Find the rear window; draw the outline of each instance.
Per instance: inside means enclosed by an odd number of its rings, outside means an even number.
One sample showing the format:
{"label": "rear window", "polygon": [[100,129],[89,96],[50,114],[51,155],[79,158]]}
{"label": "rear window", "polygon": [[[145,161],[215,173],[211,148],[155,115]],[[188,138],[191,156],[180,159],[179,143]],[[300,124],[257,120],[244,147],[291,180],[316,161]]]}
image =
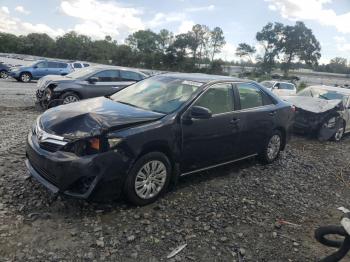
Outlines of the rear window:
{"label": "rear window", "polygon": [[122,80],[127,81],[138,81],[142,79],[143,79],[141,75],[135,72],[130,71],[126,71],[122,70],[120,72],[120,76]]}
{"label": "rear window", "polygon": [[252,108],[259,107],[264,105],[262,91],[257,87],[250,83],[241,83],[236,85],[238,89],[241,107],[241,109],[247,109]]}
{"label": "rear window", "polygon": [[267,88],[271,89],[273,87],[274,83],[275,82],[263,81],[265,82],[261,82],[260,84]]}
{"label": "rear window", "polygon": [[82,64],[85,66],[83,67],[89,67],[90,65],[86,63]]}
{"label": "rear window", "polygon": [[288,83],[279,83],[279,85],[278,89],[290,90],[294,90],[295,88],[296,87],[292,84]]}

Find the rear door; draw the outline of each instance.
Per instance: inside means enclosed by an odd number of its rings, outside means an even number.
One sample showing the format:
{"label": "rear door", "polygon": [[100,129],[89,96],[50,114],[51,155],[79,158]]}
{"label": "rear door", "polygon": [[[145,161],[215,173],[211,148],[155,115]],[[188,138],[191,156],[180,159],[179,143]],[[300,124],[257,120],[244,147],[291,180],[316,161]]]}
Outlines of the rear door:
{"label": "rear door", "polygon": [[48,74],[51,75],[60,75],[60,71],[59,64],[57,62],[53,62],[49,61],[47,64],[48,66]]}
{"label": "rear door", "polygon": [[[188,110],[184,115],[182,122],[182,130],[183,136],[182,149],[182,172],[188,172],[220,163],[231,160],[236,158],[239,153],[239,128],[236,122],[234,122],[236,115],[234,111],[233,89],[231,83],[220,83],[212,86],[201,95]],[[196,119],[186,120],[186,115],[190,110],[192,106],[199,106],[207,108],[212,112],[212,117],[208,119]]]}
{"label": "rear door", "polygon": [[248,155],[260,152],[265,144],[271,136],[272,132],[276,125],[276,117],[277,109],[272,98],[257,85],[253,83],[237,83],[235,87],[236,100],[239,102],[239,109],[236,113],[239,115],[240,123],[240,147],[243,155]]}
{"label": "rear door", "polygon": [[90,82],[87,80],[82,83],[87,98],[94,97],[110,95],[114,94],[118,90],[119,76],[120,78],[119,70],[104,70],[95,74],[90,77],[95,77],[99,80],[98,81],[94,83]]}
{"label": "rear door", "polygon": [[144,77],[144,76],[136,72],[125,70],[120,70],[120,81],[119,85],[120,89],[124,88],[125,87],[135,83],[145,78]]}

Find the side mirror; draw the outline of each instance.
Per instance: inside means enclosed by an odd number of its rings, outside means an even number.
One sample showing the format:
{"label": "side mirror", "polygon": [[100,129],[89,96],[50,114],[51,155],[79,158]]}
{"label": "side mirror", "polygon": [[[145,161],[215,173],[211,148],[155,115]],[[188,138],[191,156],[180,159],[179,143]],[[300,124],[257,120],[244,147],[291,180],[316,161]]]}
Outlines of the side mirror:
{"label": "side mirror", "polygon": [[36,65],[32,67],[35,69],[37,69],[39,67]]}
{"label": "side mirror", "polygon": [[208,119],[212,117],[212,112],[207,108],[199,106],[193,106],[190,111],[190,117],[196,119]]}
{"label": "side mirror", "polygon": [[89,83],[93,84],[97,82],[98,82],[99,79],[96,77],[90,77],[88,80]]}

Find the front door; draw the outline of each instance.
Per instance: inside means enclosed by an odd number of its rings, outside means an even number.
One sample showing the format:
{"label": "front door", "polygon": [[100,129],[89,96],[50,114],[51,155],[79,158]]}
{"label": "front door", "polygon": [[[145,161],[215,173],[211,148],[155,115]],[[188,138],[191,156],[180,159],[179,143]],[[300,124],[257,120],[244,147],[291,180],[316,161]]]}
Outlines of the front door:
{"label": "front door", "polygon": [[118,91],[119,75],[119,70],[105,70],[99,72],[92,76],[90,77],[93,77],[97,78],[97,82],[90,82],[89,79],[88,79],[82,83],[83,86],[86,90],[87,98],[93,97],[97,97],[102,96],[111,95]]}
{"label": "front door", "polygon": [[190,110],[185,113],[182,122],[182,129],[183,137],[182,172],[187,172],[206,167],[231,160],[237,157],[237,144],[239,140],[239,120],[236,119],[237,115],[234,111],[233,89],[231,83],[223,83],[213,85],[200,96],[192,106],[199,106],[207,108],[212,111],[212,116],[208,119],[186,119],[186,115]]}
{"label": "front door", "polygon": [[45,61],[41,61],[36,64],[33,69],[33,73],[32,74],[35,79],[38,79],[49,74],[49,70],[47,66],[47,62]]}

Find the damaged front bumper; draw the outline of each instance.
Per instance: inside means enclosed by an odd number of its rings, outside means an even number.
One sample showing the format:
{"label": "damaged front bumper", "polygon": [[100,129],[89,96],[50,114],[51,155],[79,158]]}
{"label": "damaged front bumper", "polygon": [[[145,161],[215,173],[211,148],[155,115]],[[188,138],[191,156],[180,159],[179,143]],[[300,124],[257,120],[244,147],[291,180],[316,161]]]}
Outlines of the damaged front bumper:
{"label": "damaged front bumper", "polygon": [[122,190],[130,162],[130,159],[116,150],[97,154],[79,157],[73,153],[60,151],[50,152],[42,148],[38,142],[36,135],[30,132],[28,136],[26,147],[26,163],[27,169],[31,176],[55,194],[63,194],[74,198],[87,199],[93,197],[100,199],[115,198],[119,196]]}

